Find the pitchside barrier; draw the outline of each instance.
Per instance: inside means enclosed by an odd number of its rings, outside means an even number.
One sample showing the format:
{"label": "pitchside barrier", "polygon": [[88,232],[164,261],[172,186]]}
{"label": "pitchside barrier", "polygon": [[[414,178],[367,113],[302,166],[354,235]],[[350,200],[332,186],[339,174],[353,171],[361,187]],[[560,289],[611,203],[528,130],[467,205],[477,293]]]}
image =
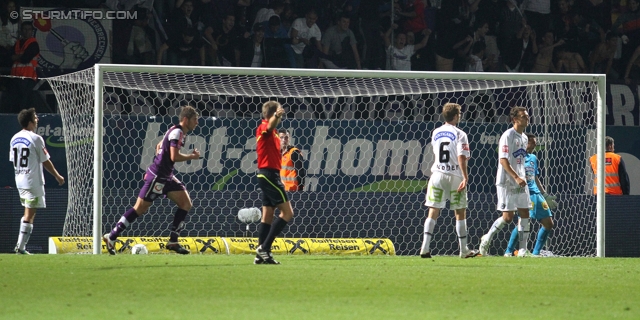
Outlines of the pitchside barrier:
{"label": "pitchside barrier", "polygon": [[[390,239],[343,239],[297,238],[277,238],[272,245],[272,252],[280,255],[284,254],[299,255],[307,254],[364,255],[395,255],[395,248]],[[235,237],[184,237],[179,239],[180,244],[193,254],[254,254],[259,244],[257,238]],[[86,253],[93,250],[92,237],[49,237],[49,254]],[[169,253],[165,246],[169,238],[164,237],[121,237],[116,240],[115,248],[118,253],[130,253],[133,246],[137,244],[144,244],[149,253]],[[106,247],[103,243],[101,253],[107,253]]]}
{"label": "pitchside barrier", "polygon": [[[374,215],[361,214],[359,210],[354,208],[339,213],[314,208],[311,201],[305,203],[302,196],[309,193],[295,193],[292,197],[296,214],[292,224],[300,227],[305,236],[300,237],[294,234],[289,227],[284,230],[283,238],[327,238],[389,239],[393,242],[396,255],[416,255],[420,248],[424,220],[427,213],[422,204],[425,195],[421,192],[407,194],[401,200],[405,206],[386,206],[384,212],[378,212]],[[606,209],[609,213],[606,220],[606,248],[608,257],[640,257],[639,235],[634,227],[640,224],[640,215],[634,214],[640,206],[640,196],[607,196]],[[240,194],[224,193],[209,194],[191,194],[195,201],[193,210],[217,217],[210,225],[188,216],[188,224],[194,223],[199,232],[183,234],[184,238],[237,238],[237,239],[257,237],[256,224],[250,224],[251,231],[247,234],[246,225],[237,220],[237,210],[219,210],[212,214],[196,200],[200,197],[236,197],[238,202],[251,203]],[[26,249],[33,253],[47,253],[49,238],[60,234],[64,224],[68,200],[67,189],[47,188],[47,208],[38,211],[33,232]],[[3,206],[3,212],[0,216],[0,253],[12,253],[17,239],[21,220],[24,210],[21,206],[17,189],[2,188],[0,192],[0,202]],[[490,226],[489,222],[499,215],[490,205],[484,206],[481,199],[471,199],[468,215],[477,221],[468,225],[470,242],[476,249],[482,235]],[[445,245],[434,254],[442,255],[456,252],[457,244],[454,229],[453,213],[445,210],[439,219],[436,228],[436,236],[441,235]],[[566,215],[559,209],[554,217],[559,232],[578,236],[581,231],[566,223]],[[375,199],[378,206],[392,202],[394,197],[367,193],[346,193],[358,197]],[[495,238],[492,254],[501,254],[506,246],[509,233],[503,231]],[[159,238],[164,243],[169,232],[165,230],[154,233],[147,231],[120,239],[136,238],[142,235],[154,235],[146,238]],[[380,219],[384,219],[384,228],[376,228],[377,232],[359,230],[356,225],[378,226]],[[548,242],[547,249],[561,255],[557,240],[552,236]],[[158,213],[153,206],[148,215],[143,216],[142,221],[151,221]],[[571,208],[572,204],[560,195],[559,202],[566,208]],[[595,213],[581,212],[587,220],[595,220]],[[202,230],[210,229],[217,224],[221,230],[205,234]],[[331,194],[319,192],[316,197],[328,199]],[[537,223],[532,223],[534,234],[539,227]],[[496,196],[487,194],[485,201]],[[351,198],[350,203],[354,203],[357,198]],[[255,195],[247,192],[246,197]],[[342,201],[337,205],[345,205]]]}

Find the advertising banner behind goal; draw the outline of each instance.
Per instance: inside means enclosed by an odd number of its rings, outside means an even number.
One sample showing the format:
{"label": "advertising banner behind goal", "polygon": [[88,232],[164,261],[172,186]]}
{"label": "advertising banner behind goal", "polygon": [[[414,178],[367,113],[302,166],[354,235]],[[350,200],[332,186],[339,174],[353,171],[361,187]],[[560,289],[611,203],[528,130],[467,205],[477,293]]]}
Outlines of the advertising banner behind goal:
{"label": "advertising banner behind goal", "polygon": [[[272,252],[279,255],[284,254],[298,255],[311,254],[361,255],[395,255],[396,251],[393,243],[388,239],[311,238],[277,238],[272,245]],[[192,254],[254,254],[258,244],[258,238],[234,237],[181,237],[178,242]],[[92,237],[49,237],[49,254],[81,254],[90,252],[92,248]],[[165,237],[119,237],[116,242],[115,247],[117,254],[125,254],[132,253],[132,248],[138,244],[143,244],[147,249],[149,253],[170,253],[164,248],[169,238]],[[101,250],[106,255],[107,250],[104,244]]]}
{"label": "advertising banner behind goal", "polygon": [[[404,122],[380,124],[365,121],[295,120],[286,119],[279,126],[290,130],[294,145],[301,149],[306,161],[307,175],[304,191],[395,192],[417,192],[423,189],[431,172],[434,156],[430,142],[430,133],[439,124],[435,122]],[[177,176],[194,191],[256,191],[255,174],[256,170],[255,131],[260,119],[230,118],[203,118],[195,131],[187,136],[185,149],[198,148],[202,154],[201,159],[176,164]],[[103,157],[105,188],[122,189],[138,189],[143,174],[153,159],[155,147],[169,127],[178,121],[177,117],[165,117],[105,116],[105,141],[108,146]],[[544,135],[544,125],[532,124],[526,130],[539,135],[537,148],[544,176],[549,179],[549,192],[556,193],[589,194],[593,176],[587,160],[595,151],[595,144],[590,143],[587,127],[562,124],[553,125],[555,130]],[[497,167],[497,148],[500,135],[509,128],[509,124],[492,124],[465,122],[458,126],[468,134],[472,156],[469,164],[470,192],[492,193]],[[563,136],[569,131],[575,137],[568,140]],[[126,164],[133,170],[120,170],[122,164]]]}

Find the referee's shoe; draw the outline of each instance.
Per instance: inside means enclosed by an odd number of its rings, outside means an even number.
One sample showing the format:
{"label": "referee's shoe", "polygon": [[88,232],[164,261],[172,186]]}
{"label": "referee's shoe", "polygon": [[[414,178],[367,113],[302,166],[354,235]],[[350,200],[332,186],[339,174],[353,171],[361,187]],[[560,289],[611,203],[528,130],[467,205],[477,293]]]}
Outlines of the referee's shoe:
{"label": "referee's shoe", "polygon": [[263,250],[261,244],[256,250],[257,256],[258,256],[262,259],[262,262],[258,263],[257,262],[258,257],[255,258],[257,259],[254,259],[254,264],[280,264],[278,261],[274,260],[272,255],[271,252],[270,252]]}

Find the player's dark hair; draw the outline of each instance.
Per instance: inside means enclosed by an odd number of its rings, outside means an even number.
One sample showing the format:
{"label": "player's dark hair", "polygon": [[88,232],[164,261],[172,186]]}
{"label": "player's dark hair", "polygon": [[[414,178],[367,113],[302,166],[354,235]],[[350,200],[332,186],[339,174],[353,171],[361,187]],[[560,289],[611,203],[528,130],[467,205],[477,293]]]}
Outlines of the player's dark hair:
{"label": "player's dark hair", "polygon": [[531,133],[525,133],[525,134],[528,138],[529,139],[535,139],[536,137],[536,135]]}
{"label": "player's dark hair", "polygon": [[520,111],[526,111],[526,108],[519,106],[514,106],[513,108],[512,106],[509,116],[511,121],[513,122],[513,119],[515,119]]}
{"label": "player's dark hair", "polygon": [[264,119],[268,119],[272,117],[275,113],[280,105],[280,103],[272,100],[267,102],[263,104],[262,109],[262,115]]}
{"label": "player's dark hair", "polygon": [[18,116],[18,120],[22,128],[25,129],[28,127],[30,122],[35,122],[35,116],[36,112],[34,107],[29,109],[24,109],[19,112]]}
{"label": "player's dark hair", "polygon": [[614,145],[614,139],[612,137],[608,136],[606,136],[605,139],[605,147],[608,149]]}
{"label": "player's dark hair", "polygon": [[182,109],[179,117],[181,122],[183,118],[187,117],[187,119],[193,119],[191,118],[196,117],[199,115],[195,108],[187,104],[182,106]]}
{"label": "player's dark hair", "polygon": [[280,128],[278,131],[279,134],[287,134],[288,136],[289,132],[288,130],[284,128]]}
{"label": "player's dark hair", "polygon": [[442,115],[445,121],[449,122],[453,121],[456,115],[460,114],[461,110],[461,106],[459,104],[453,103],[446,103],[443,107]]}

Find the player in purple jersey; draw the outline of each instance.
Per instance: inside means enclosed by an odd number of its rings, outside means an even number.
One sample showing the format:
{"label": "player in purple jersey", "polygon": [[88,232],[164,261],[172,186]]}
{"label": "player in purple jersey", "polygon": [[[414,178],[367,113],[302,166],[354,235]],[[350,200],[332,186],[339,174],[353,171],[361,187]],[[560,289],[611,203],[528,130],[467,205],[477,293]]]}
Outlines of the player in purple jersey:
{"label": "player in purple jersey", "polygon": [[188,105],[183,105],[180,115],[180,123],[171,127],[156,148],[156,155],[152,163],[147,170],[144,177],[144,182],[135,205],[125,212],[111,232],[104,235],[103,240],[110,255],[116,255],[115,243],[118,236],[139,216],[145,213],[155,199],[164,195],[178,205],[178,209],[175,214],[173,222],[170,226],[170,239],[165,248],[181,254],[189,254],[188,250],[181,246],[178,242],[179,233],[183,229],[185,217],[193,204],[183,183],[173,176],[174,163],[196,159],[200,158],[200,152],[195,148],[191,154],[180,153],[180,149],[185,145],[185,137],[187,133],[195,129],[198,123],[198,113],[194,108]]}

